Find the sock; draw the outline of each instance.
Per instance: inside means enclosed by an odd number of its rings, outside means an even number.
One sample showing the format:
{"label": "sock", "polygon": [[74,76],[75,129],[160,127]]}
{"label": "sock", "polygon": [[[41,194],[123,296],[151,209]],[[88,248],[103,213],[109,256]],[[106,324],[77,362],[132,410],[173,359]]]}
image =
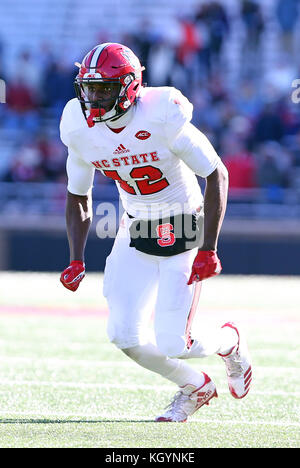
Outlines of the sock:
{"label": "sock", "polygon": [[229,327],[223,327],[225,328],[221,328],[221,343],[220,347],[218,351],[219,354],[226,355],[230,353],[233,348],[237,345],[238,341],[238,337],[237,332],[233,329]]}
{"label": "sock", "polygon": [[218,353],[226,355],[236,346],[238,342],[238,338],[237,334],[235,330],[229,327],[223,328],[206,328],[202,328],[200,332],[197,333],[197,329],[192,335],[193,343],[190,349],[185,351],[181,358],[181,359],[198,358],[202,358]]}
{"label": "sock", "polygon": [[201,387],[204,383],[205,379],[203,373],[198,373],[183,361],[178,359],[171,359],[174,361],[178,361],[178,367],[172,373],[164,377],[175,383],[181,387],[187,384],[191,384],[197,387],[197,388]]}
{"label": "sock", "polygon": [[197,372],[183,361],[163,355],[155,345],[151,343],[147,343],[147,344],[125,349],[121,349],[126,355],[143,367],[153,372],[157,373],[163,377],[179,386],[183,386],[187,384],[191,384],[197,387],[203,386],[204,378],[203,374]]}

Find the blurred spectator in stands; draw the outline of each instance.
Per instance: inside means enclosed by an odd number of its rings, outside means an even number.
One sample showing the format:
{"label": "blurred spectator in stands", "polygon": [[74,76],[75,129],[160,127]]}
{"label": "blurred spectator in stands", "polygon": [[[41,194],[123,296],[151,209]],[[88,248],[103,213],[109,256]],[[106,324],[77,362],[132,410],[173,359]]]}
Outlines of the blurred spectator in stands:
{"label": "blurred spectator in stands", "polygon": [[37,145],[33,142],[34,143],[28,143],[23,145],[16,154],[12,157],[11,165],[7,173],[4,178],[5,181],[12,182],[26,182],[45,181],[45,173],[42,166],[42,159]]}
{"label": "blurred spectator in stands", "polygon": [[263,84],[265,89],[265,95],[270,98],[279,99],[280,97],[290,95],[291,86],[293,81],[298,77],[298,71],[295,63],[285,54],[281,54],[281,55],[278,59],[268,71],[267,71],[263,80]]}
{"label": "blurred spectator in stands", "polygon": [[299,0],[277,0],[276,11],[276,16],[280,27],[281,35],[281,42],[282,50],[290,54],[294,54],[294,34],[296,25],[298,20],[299,12],[299,7],[300,3]]}
{"label": "blurred spectator in stands", "polygon": [[253,134],[254,141],[260,143],[268,141],[276,141],[280,142],[284,134],[284,124],[281,117],[278,113],[278,109],[276,103],[266,103],[263,109],[256,122]]}
{"label": "blurred spectator in stands", "polygon": [[225,133],[228,129],[229,131],[232,120],[236,115],[236,110],[232,99],[229,95],[228,97],[217,104],[213,107],[216,107],[218,111],[219,125],[219,130],[221,134]]}
{"label": "blurred spectator in stands", "polygon": [[171,80],[170,84],[181,89],[184,94],[189,95],[191,89],[197,82],[200,70],[199,69],[199,65],[197,60],[198,52],[200,48],[200,38],[196,27],[192,19],[185,17],[179,21],[180,30],[180,34],[178,38],[178,42],[175,46],[176,53],[175,58],[174,71],[171,76]]}
{"label": "blurred spectator in stands", "polygon": [[229,31],[229,26],[230,26],[226,11],[222,4],[216,1],[202,3],[196,12],[194,21],[201,39],[201,46],[199,50],[199,55],[200,63],[206,67],[207,74],[219,70],[222,50],[224,40]]}
{"label": "blurred spectator in stands", "polygon": [[4,177],[4,181],[28,181],[33,182],[48,181],[57,182],[61,180],[65,175],[66,154],[64,145],[60,141],[56,135],[53,136],[42,133],[36,138],[23,144],[16,153],[12,155],[10,167]]}
{"label": "blurred spectator in stands", "polygon": [[265,26],[260,4],[256,1],[252,0],[241,0],[241,18],[245,27],[245,36],[241,58],[241,67],[243,77],[255,76],[261,64],[261,39]]}
{"label": "blurred spectator in stands", "polygon": [[237,112],[243,115],[253,122],[257,117],[261,111],[263,107],[263,99],[259,90],[254,80],[246,79],[240,83],[238,88],[238,92],[236,92],[233,98]]}
{"label": "blurred spectator in stands", "polygon": [[226,11],[222,4],[216,1],[210,3],[209,9],[208,22],[209,20],[210,42],[210,48],[212,56],[213,64],[219,65],[222,49],[224,41],[230,30],[230,26]]}
{"label": "blurred spectator in stands", "polygon": [[37,140],[36,143],[41,159],[41,163],[46,179],[50,181],[58,181],[65,172],[66,156],[66,150],[64,145],[59,140],[56,135],[52,136],[45,134],[41,134]]}
{"label": "blurred spectator in stands", "polygon": [[53,62],[57,61],[56,60],[54,51],[50,43],[46,41],[43,41],[43,42],[39,44],[39,50],[38,54],[39,58],[40,76],[40,87],[42,84],[42,80],[45,73],[51,66]]}
{"label": "blurred spectator in stands", "polygon": [[5,76],[3,68],[3,48],[4,50],[3,43],[1,37],[0,38],[0,79],[5,79]]}
{"label": "blurred spectator in stands", "polygon": [[254,0],[242,0],[241,5],[241,17],[246,29],[246,41],[249,47],[253,49],[257,49],[260,44],[261,35],[264,29],[264,22],[260,4]]}
{"label": "blurred spectator in stands", "polygon": [[208,89],[206,80],[199,80],[198,85],[193,87],[190,91],[189,95],[190,99],[193,104],[193,119],[192,121],[194,125],[203,131],[203,127],[209,126],[210,127],[217,128],[219,120],[217,116],[217,110],[211,106],[211,96]]}
{"label": "blurred spectator in stands", "polygon": [[258,179],[260,187],[267,189],[267,201],[276,203],[283,201],[283,189],[289,187],[291,182],[291,178],[292,160],[291,156],[279,143],[270,141],[262,145],[261,146],[258,151],[259,164],[258,175]]}
{"label": "blurred spectator in stands", "polygon": [[181,39],[176,51],[176,56],[177,60],[180,64],[189,66],[191,62],[195,60],[198,51],[200,46],[200,39],[198,35],[197,29],[195,26],[194,22],[187,18],[186,18],[181,21]]}
{"label": "blurred spectator in stands", "polygon": [[197,17],[195,19],[195,25],[197,29],[197,33],[199,38],[199,46],[198,55],[197,59],[199,64],[199,75],[200,79],[207,79],[210,73],[211,69],[211,63],[210,42],[209,31],[208,26],[202,17],[202,13],[198,13]]}
{"label": "blurred spectator in stands", "polygon": [[212,75],[209,80],[200,80],[197,86],[194,86],[189,94],[189,97],[194,106],[193,119],[193,124],[205,133],[209,134],[210,139],[218,150],[220,136],[228,127],[230,120],[234,115],[235,111],[233,107],[231,98],[224,81],[218,73]]}
{"label": "blurred spectator in stands", "polygon": [[74,79],[78,71],[75,66],[71,66],[62,61],[55,61],[50,63],[43,76],[42,86],[43,106],[49,110],[51,118],[60,118],[63,109],[67,101],[75,97],[74,87],[73,86]]}
{"label": "blurred spectator in stands", "polygon": [[38,131],[40,124],[39,112],[40,96],[40,68],[38,64],[34,59],[30,51],[26,50],[22,50],[14,62],[14,66],[9,67],[7,74],[7,86],[6,95],[7,105],[3,123],[4,128],[14,131],[28,132],[32,134]]}
{"label": "blurred spectator in stands", "polygon": [[236,138],[244,144],[245,148],[247,147],[249,151],[252,150],[251,141],[251,136],[253,131],[253,127],[252,123],[246,116],[237,114],[231,118],[228,126],[228,130],[236,135]]}
{"label": "blurred spectator in stands", "polygon": [[162,37],[158,38],[151,48],[148,57],[148,78],[150,86],[162,86],[171,84],[171,77],[175,72],[175,50],[173,49],[165,38],[161,36]]}
{"label": "blurred spectator in stands", "polygon": [[279,101],[278,108],[278,112],[281,117],[282,121],[284,125],[284,137],[288,137],[292,135],[296,135],[300,129],[300,105],[293,103],[289,96],[283,98]]}
{"label": "blurred spectator in stands", "polygon": [[299,129],[293,140],[293,141],[291,144],[291,149],[293,152],[295,158],[294,161],[295,166],[300,167],[300,127]]}
{"label": "blurred spectator in stands", "polygon": [[21,76],[15,76],[17,77],[8,83],[7,82],[6,99],[7,104],[6,108],[5,117],[3,124],[4,128],[15,131],[23,131],[33,133],[37,132],[40,124],[38,107],[38,103],[33,91],[22,78]]}
{"label": "blurred spectator in stands", "polygon": [[229,172],[229,189],[245,189],[257,187],[257,163],[252,153],[247,150],[243,141],[234,133],[229,132],[222,138],[222,159]]}
{"label": "blurred spectator in stands", "polygon": [[40,62],[35,59],[34,55],[30,51],[26,49],[21,51],[14,63],[13,67],[10,68],[8,74],[8,80],[13,81],[18,79],[23,82],[23,83],[31,93],[36,103],[40,104],[41,75],[41,66]]}
{"label": "blurred spectator in stands", "polygon": [[229,95],[223,76],[218,73],[214,73],[210,78],[210,79],[207,84],[207,88],[211,97],[211,99],[212,105],[217,104],[223,102],[229,98]]}
{"label": "blurred spectator in stands", "polygon": [[156,42],[157,38],[157,33],[153,27],[150,19],[143,19],[139,26],[138,25],[137,31],[130,34],[123,35],[123,43],[133,50],[140,59],[141,63],[145,68],[143,75],[143,81],[147,83],[149,79],[148,76],[149,69],[148,64],[148,60],[152,45]]}

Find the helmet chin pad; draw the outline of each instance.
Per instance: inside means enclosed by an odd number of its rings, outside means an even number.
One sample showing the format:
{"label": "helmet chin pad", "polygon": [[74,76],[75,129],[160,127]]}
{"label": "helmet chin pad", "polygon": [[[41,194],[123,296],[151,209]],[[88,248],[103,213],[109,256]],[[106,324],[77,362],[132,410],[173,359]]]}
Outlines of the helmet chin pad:
{"label": "helmet chin pad", "polygon": [[87,123],[89,127],[90,128],[94,126],[95,124],[94,118],[98,118],[104,116],[104,114],[107,112],[102,108],[92,108],[91,107],[89,116],[87,118]]}

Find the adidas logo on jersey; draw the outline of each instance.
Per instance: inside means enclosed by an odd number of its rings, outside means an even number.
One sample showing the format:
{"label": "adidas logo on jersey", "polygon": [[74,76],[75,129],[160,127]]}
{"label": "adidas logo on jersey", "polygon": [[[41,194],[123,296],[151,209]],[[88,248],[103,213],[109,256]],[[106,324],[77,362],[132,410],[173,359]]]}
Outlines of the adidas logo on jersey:
{"label": "adidas logo on jersey", "polygon": [[130,150],[125,148],[126,147],[122,144],[120,145],[119,145],[117,149],[112,153],[115,154],[121,154],[130,152]]}

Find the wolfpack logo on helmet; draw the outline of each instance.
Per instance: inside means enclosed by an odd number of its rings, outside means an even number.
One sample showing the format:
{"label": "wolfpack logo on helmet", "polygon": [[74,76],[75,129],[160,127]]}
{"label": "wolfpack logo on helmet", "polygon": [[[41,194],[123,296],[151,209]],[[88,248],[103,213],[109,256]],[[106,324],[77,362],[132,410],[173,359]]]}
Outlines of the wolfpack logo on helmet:
{"label": "wolfpack logo on helmet", "polygon": [[[81,64],[77,64],[80,68],[74,84],[76,93],[81,105],[82,111],[90,128],[97,122],[108,121],[119,117],[129,110],[139,94],[142,84],[142,70],[144,70],[135,54],[129,48],[117,43],[103,43],[93,48],[84,58]],[[104,100],[89,100],[87,93],[87,85],[101,83],[119,85],[119,92],[110,110],[105,109]]]}

